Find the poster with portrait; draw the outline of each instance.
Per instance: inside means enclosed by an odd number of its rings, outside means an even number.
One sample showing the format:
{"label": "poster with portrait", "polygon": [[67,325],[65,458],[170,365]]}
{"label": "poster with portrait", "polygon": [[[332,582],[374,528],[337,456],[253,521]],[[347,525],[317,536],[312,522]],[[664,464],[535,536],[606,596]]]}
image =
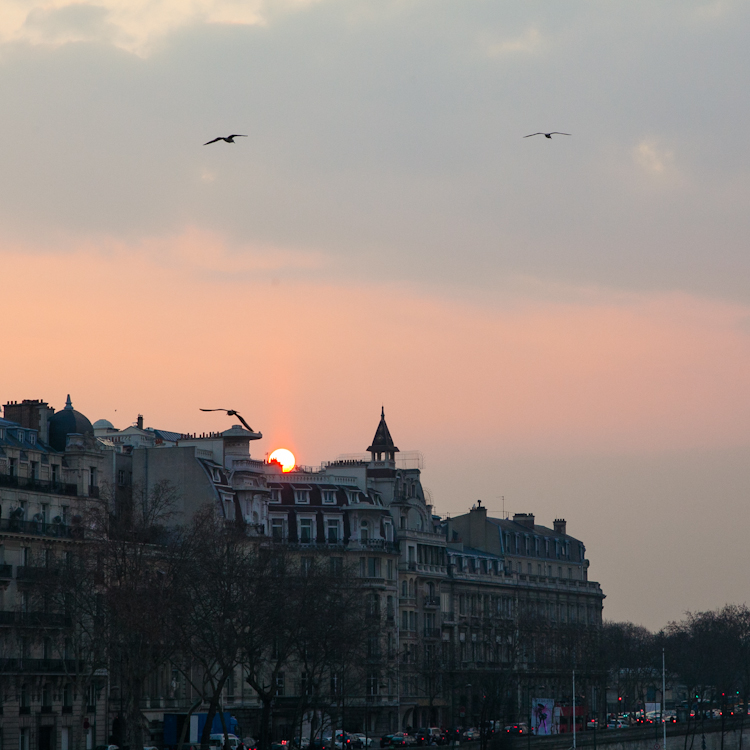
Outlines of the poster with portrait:
{"label": "poster with portrait", "polygon": [[532,732],[536,735],[548,735],[552,734],[554,703],[554,699],[544,698],[532,698]]}

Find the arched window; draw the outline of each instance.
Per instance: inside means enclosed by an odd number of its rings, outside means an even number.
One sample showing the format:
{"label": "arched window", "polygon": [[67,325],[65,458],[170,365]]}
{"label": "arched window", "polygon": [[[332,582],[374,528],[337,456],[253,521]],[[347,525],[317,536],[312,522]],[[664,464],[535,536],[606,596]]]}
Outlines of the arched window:
{"label": "arched window", "polygon": [[364,520],[361,522],[360,537],[360,541],[365,542],[369,541],[369,525],[368,521]]}

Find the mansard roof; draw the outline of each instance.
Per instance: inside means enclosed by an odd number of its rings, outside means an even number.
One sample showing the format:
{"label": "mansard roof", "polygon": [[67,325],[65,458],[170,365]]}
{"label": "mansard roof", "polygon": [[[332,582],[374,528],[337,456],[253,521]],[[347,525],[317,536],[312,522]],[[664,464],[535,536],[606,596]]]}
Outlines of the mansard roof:
{"label": "mansard roof", "polygon": [[384,408],[381,406],[381,417],[371,446],[367,448],[368,452],[380,453],[387,452],[399,452],[399,450],[394,444],[387,426],[384,415]]}

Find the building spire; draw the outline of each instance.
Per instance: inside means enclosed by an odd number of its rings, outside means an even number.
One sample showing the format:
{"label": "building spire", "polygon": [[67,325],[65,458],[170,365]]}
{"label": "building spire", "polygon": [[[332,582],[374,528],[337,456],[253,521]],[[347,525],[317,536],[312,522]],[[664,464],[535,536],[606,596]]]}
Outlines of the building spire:
{"label": "building spire", "polygon": [[386,454],[386,460],[394,460],[394,453],[400,451],[394,444],[385,420],[384,407],[381,405],[381,418],[371,445],[367,450],[373,455],[373,460],[381,460],[382,454]]}
{"label": "building spire", "polygon": [[64,408],[66,410],[73,410],[70,394],[68,394],[67,397],[66,404]]}

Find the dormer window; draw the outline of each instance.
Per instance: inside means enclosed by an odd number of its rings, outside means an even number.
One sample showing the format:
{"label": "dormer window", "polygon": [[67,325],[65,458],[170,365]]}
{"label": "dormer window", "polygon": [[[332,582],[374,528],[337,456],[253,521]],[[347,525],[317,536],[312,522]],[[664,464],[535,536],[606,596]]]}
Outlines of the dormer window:
{"label": "dormer window", "polygon": [[24,432],[20,430],[17,433],[17,438],[20,442],[24,442],[25,439]]}
{"label": "dormer window", "polygon": [[28,442],[33,446],[36,442],[36,437],[35,433],[31,432],[28,435]]}
{"label": "dormer window", "polygon": [[335,490],[322,490],[322,500],[323,504],[336,505],[336,495]]}
{"label": "dormer window", "polygon": [[273,503],[280,504],[282,500],[282,493],[281,489],[271,489],[271,495],[270,502]]}
{"label": "dormer window", "polygon": [[370,532],[369,525],[368,521],[364,520],[361,522],[360,535],[360,541],[365,542],[369,541],[369,536]]}
{"label": "dormer window", "polygon": [[295,504],[310,504],[310,490],[302,490],[294,489]]}

